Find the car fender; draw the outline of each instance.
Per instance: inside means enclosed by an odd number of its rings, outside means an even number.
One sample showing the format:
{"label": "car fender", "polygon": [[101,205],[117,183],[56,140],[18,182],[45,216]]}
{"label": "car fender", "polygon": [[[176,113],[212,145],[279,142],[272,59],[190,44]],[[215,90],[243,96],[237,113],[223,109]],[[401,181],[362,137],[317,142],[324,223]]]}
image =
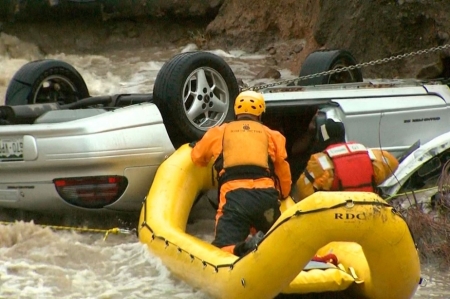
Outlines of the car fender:
{"label": "car fender", "polygon": [[412,152],[402,160],[397,169],[390,177],[379,186],[383,193],[388,196],[392,196],[396,194],[407,180],[423,165],[434,157],[442,153],[450,148],[450,132],[441,135],[422,145]]}

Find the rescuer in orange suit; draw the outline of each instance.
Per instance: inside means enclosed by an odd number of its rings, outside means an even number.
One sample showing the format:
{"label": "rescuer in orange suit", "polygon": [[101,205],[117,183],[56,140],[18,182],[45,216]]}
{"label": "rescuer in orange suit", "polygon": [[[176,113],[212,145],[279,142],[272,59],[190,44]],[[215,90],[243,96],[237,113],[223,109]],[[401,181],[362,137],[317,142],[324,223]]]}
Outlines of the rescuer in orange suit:
{"label": "rescuer in orange suit", "polygon": [[343,123],[335,121],[331,119],[327,119],[325,124],[318,128],[319,142],[323,143],[325,150],[312,155],[309,160],[305,170],[297,181],[297,185],[301,200],[312,194],[316,191],[357,191],[378,192],[377,186],[389,177],[398,167],[398,161],[393,155],[386,151],[380,149],[368,148],[361,144],[353,142],[346,142],[345,137],[345,129]]}
{"label": "rescuer in orange suit", "polygon": [[[254,249],[280,215],[279,200],[283,200],[289,195],[291,186],[291,177],[289,165],[287,161],[286,138],[279,132],[271,129],[261,123],[261,116],[265,109],[265,102],[262,94],[254,91],[244,91],[237,96],[234,107],[236,117],[234,121],[209,129],[202,138],[194,145],[191,155],[192,160],[196,165],[206,167],[213,158],[219,185],[219,203],[216,215],[215,238],[211,244],[238,256],[242,256]],[[259,232],[251,238],[247,239],[252,228]]]}

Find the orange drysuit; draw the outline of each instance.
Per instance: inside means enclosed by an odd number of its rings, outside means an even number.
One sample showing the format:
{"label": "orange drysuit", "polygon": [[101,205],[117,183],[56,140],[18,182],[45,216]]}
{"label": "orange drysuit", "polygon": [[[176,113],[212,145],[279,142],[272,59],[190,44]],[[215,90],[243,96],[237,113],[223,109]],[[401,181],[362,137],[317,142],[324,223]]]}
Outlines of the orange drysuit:
{"label": "orange drysuit", "polygon": [[235,245],[245,241],[252,227],[265,233],[280,215],[278,200],[286,198],[290,194],[291,182],[291,177],[285,145],[285,137],[277,131],[272,130],[256,121],[250,120],[238,120],[209,129],[201,140],[197,142],[191,153],[192,161],[199,166],[207,166],[212,159],[214,159],[219,181],[219,204],[216,216],[216,232],[213,244],[227,251],[240,255],[235,249]]}

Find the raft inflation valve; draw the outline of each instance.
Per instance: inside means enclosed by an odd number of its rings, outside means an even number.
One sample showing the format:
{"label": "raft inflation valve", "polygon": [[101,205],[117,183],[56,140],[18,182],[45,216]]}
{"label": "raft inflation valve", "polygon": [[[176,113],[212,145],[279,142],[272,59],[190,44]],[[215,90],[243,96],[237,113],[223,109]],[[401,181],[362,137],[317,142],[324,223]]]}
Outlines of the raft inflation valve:
{"label": "raft inflation valve", "polygon": [[350,208],[349,209],[354,207],[355,204],[354,203],[352,199],[348,199],[347,201],[346,199],[346,208]]}

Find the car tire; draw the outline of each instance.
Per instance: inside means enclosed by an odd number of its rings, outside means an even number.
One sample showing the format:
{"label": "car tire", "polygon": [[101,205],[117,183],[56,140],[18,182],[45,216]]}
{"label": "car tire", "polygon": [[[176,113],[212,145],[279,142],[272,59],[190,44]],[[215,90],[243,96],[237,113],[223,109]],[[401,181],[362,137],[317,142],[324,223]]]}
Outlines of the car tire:
{"label": "car tire", "polygon": [[227,63],[220,57],[211,53],[198,51],[178,54],[169,61],[165,63],[157,75],[153,90],[153,100],[160,110],[167,130],[173,145],[177,148],[183,144],[200,139],[209,128],[220,125],[234,118],[234,101],[240,90],[235,75]]}
{"label": "car tire", "polygon": [[22,66],[15,74],[11,80],[6,92],[5,104],[11,106],[33,104],[50,103],[69,104],[90,96],[85,81],[75,68],[64,61],[47,59],[30,62]]}
{"label": "car tire", "polygon": [[[300,77],[319,73],[344,67],[352,66],[357,64],[356,60],[350,52],[346,50],[322,50],[311,53],[303,63],[300,73]],[[355,69],[338,73],[326,75],[298,81],[298,85],[302,86],[341,83],[362,82],[363,78],[361,70],[358,68]]]}

